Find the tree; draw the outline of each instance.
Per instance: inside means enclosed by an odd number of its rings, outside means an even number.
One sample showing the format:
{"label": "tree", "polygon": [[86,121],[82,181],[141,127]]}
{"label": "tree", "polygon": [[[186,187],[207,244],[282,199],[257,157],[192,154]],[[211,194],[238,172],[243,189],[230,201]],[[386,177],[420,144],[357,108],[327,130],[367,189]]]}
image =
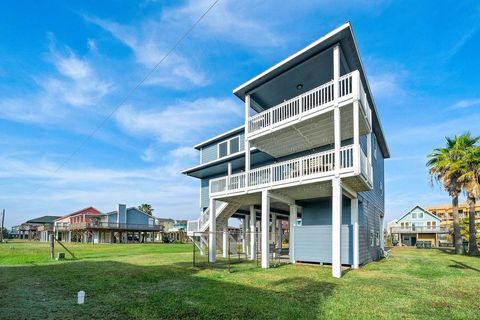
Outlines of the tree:
{"label": "tree", "polygon": [[446,137],[446,146],[442,148],[438,148],[434,149],[433,153],[429,154],[427,164],[431,178],[442,184],[443,188],[448,192],[452,199],[452,204],[454,231],[454,240],[455,252],[460,255],[463,251],[462,246],[462,239],[459,225],[458,202],[458,197],[462,190],[462,185],[458,180],[461,175],[460,170],[455,170],[451,167],[461,156],[459,150],[466,141],[455,135],[453,139]]}
{"label": "tree", "polygon": [[480,137],[472,137],[468,132],[460,137],[464,140],[462,144],[465,147],[457,152],[462,155],[452,164],[451,170],[457,171],[461,173],[458,180],[467,197],[467,203],[469,206],[469,245],[468,254],[472,256],[479,256],[480,254],[478,248],[476,236],[475,213],[475,207],[476,201],[480,196],[480,146],[475,145],[480,139]]}
{"label": "tree", "polygon": [[8,229],[4,227],[1,231],[2,233],[2,238],[3,240],[8,239],[9,235]]}
{"label": "tree", "polygon": [[149,215],[153,215],[153,212],[154,210],[150,204],[140,204],[142,205],[138,206],[138,209],[143,212]]}

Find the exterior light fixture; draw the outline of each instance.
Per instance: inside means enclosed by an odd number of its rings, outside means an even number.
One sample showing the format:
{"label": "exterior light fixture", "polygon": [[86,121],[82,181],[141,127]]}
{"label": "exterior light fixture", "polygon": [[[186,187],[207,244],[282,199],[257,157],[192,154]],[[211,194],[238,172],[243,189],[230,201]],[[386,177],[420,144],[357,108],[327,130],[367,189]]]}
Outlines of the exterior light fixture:
{"label": "exterior light fixture", "polygon": [[296,88],[298,89],[296,90],[301,90],[303,88],[303,84],[297,84]]}

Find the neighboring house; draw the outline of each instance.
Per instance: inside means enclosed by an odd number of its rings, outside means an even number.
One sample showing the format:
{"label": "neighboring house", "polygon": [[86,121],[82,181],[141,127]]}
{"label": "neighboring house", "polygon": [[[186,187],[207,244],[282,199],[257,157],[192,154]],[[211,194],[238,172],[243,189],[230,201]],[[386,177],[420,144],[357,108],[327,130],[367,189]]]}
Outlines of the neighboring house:
{"label": "neighboring house", "polygon": [[69,242],[73,241],[77,242],[108,243],[114,243],[154,241],[155,233],[161,231],[162,227],[155,223],[156,218],[141,211],[134,207],[128,208],[123,204],[119,204],[117,210],[104,214],[92,207],[86,208],[63,217],[55,221],[55,232],[58,239]]}
{"label": "neighboring house", "polygon": [[[453,209],[451,204],[446,204],[444,205],[440,205],[428,206],[427,210],[439,217],[442,221],[442,226],[449,227],[453,227]],[[460,219],[469,219],[469,208],[468,204],[464,203],[459,205],[459,215]],[[476,217],[475,222],[480,225],[480,204],[475,205],[475,215]]]}
{"label": "neighboring house", "polygon": [[173,232],[186,231],[187,229],[187,220],[177,220],[166,218],[157,218],[157,223],[163,226],[163,231],[166,232]]}
{"label": "neighboring house", "polygon": [[44,216],[37,218],[28,220],[20,225],[12,227],[12,231],[11,236],[17,238],[23,239],[34,240],[47,241],[49,234],[53,234],[53,225],[55,219],[59,218],[59,216]]}
{"label": "neighboring house", "polygon": [[103,214],[94,207],[88,207],[63,216],[54,220],[54,229],[55,235],[58,240],[70,242],[73,241],[81,241],[81,235],[78,235],[76,231],[86,224],[91,222],[92,218],[98,217]]}
{"label": "neighboring house", "polygon": [[418,205],[417,205],[410,210],[397,220],[395,225],[390,225],[389,233],[391,234],[394,240],[398,241],[398,245],[415,246],[418,241],[427,241],[431,243],[431,246],[436,247],[440,245],[440,240],[443,240],[445,235],[449,233],[448,229],[441,226],[441,219],[432,213]]}
{"label": "neighboring house", "polygon": [[[195,146],[200,154],[200,164],[182,172],[200,180],[200,219],[188,222],[188,235],[202,238],[195,243],[208,243],[209,261],[215,263],[219,233],[210,231],[228,231],[228,218],[238,218],[245,233],[242,237],[247,242],[246,253],[250,259],[256,259],[257,249],[261,252],[261,266],[268,269],[271,253],[282,246],[270,233],[277,234],[281,224],[289,220],[289,258],[291,262],[311,262],[332,264],[332,276],[341,277],[341,265],[355,267],[380,257],[383,246],[384,186],[384,159],[390,156],[378,115],[350,23],[346,23],[236,88],[233,93],[245,103],[245,125],[221,134]],[[227,237],[223,235],[222,253],[226,255]]]}

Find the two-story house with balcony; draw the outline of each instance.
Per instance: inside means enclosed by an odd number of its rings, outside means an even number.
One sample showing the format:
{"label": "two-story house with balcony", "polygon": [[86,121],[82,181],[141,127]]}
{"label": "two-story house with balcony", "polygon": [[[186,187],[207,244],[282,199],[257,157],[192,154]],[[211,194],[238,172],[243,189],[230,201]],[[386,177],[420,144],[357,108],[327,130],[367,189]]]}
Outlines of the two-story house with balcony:
{"label": "two-story house with balcony", "polygon": [[430,246],[435,247],[440,245],[440,241],[445,239],[445,235],[449,234],[449,229],[441,225],[442,220],[434,214],[418,205],[416,205],[397,220],[392,225],[391,223],[389,232],[398,245],[411,246],[416,246],[417,241],[430,242]]}
{"label": "two-story house with balcony", "polygon": [[384,159],[389,158],[389,152],[350,22],[346,23],[234,89],[233,93],[245,103],[245,124],[194,146],[200,152],[200,164],[182,172],[200,180],[200,219],[188,223],[188,233],[201,232],[208,247],[209,261],[213,263],[216,259],[219,231],[228,230],[228,218],[239,218],[246,233],[246,253],[250,259],[255,259],[258,251],[261,256],[261,267],[269,268],[271,249],[271,234],[276,232],[282,219],[289,221],[289,258],[291,263],[306,262],[331,264],[333,277],[340,277],[342,265],[356,268],[369,261],[379,258],[383,245],[382,231],[384,211]]}

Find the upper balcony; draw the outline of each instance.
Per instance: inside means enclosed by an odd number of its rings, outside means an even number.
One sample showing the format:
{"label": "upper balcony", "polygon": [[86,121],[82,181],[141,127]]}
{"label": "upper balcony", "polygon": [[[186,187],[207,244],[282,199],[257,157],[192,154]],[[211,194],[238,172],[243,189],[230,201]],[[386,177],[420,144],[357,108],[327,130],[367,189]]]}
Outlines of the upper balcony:
{"label": "upper balcony", "polygon": [[[264,166],[253,169],[248,173],[243,172],[210,180],[210,184],[209,189],[211,197],[221,198],[225,196],[231,196],[240,195],[245,193],[256,192],[262,189],[277,189],[329,180],[335,175],[335,157],[334,150],[329,150]],[[372,166],[363,150],[355,145],[348,145],[340,148],[340,168],[339,173],[342,178],[347,178],[351,187],[356,191],[366,191],[372,189],[373,181]]]}
{"label": "upper balcony", "polygon": [[[247,120],[246,136],[251,145],[275,157],[280,157],[289,154],[308,150],[316,147],[333,143],[334,137],[334,122],[333,118],[334,100],[334,81],[332,80],[321,85],[252,116]],[[338,97],[337,101],[341,111],[341,139],[345,140],[353,137],[354,118],[353,114],[354,103],[359,103],[359,134],[364,135],[372,131],[372,114],[360,76],[359,71],[357,70],[339,77],[338,84]]]}

